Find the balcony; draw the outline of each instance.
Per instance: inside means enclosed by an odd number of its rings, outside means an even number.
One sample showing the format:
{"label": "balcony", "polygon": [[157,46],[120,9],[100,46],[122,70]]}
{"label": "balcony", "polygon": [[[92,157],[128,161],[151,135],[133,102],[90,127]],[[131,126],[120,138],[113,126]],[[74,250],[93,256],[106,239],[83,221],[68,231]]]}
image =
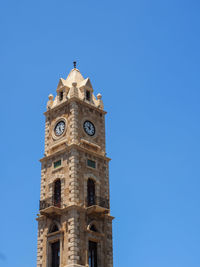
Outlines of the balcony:
{"label": "balcony", "polygon": [[86,202],[88,213],[108,213],[109,209],[109,200],[101,197],[94,196],[90,196],[86,198]]}
{"label": "balcony", "polygon": [[[63,209],[68,207],[64,204],[62,200],[58,199],[56,200],[52,197],[39,201],[39,206],[40,214],[43,215],[61,215]],[[104,198],[95,196],[96,197],[90,196],[88,199],[87,197],[85,201],[87,209],[87,213],[108,213],[109,211],[109,200]]]}
{"label": "balcony", "polygon": [[40,213],[43,215],[52,214],[56,213],[54,214],[61,214],[61,210],[64,206],[61,200],[59,199],[55,199],[52,197],[45,199],[40,201],[39,203],[39,207]]}

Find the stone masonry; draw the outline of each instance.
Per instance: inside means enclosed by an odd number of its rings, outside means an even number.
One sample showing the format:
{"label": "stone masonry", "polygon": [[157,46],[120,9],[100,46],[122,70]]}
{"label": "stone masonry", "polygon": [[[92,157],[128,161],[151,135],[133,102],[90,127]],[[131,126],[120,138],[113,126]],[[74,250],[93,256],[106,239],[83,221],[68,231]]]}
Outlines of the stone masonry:
{"label": "stone masonry", "polygon": [[[91,261],[89,247],[89,242],[93,242],[96,246],[97,255],[94,267],[113,267],[112,228],[112,222],[113,218],[110,214],[109,195],[109,163],[110,159],[106,156],[105,143],[105,116],[106,112],[103,109],[103,104],[100,93],[95,97],[93,93],[93,89],[89,78],[84,79],[78,69],[74,68],[69,74],[66,80],[60,79],[56,90],[57,94],[55,98],[51,94],[47,103],[47,110],[44,114],[46,119],[45,122],[45,152],[44,156],[41,160],[41,179],[40,212],[37,217],[38,225],[37,267],[90,267]],[[93,204],[89,203],[89,179],[94,188]],[[56,241],[59,249],[55,257],[54,246]],[[84,124],[88,120],[90,124],[85,131]]]}

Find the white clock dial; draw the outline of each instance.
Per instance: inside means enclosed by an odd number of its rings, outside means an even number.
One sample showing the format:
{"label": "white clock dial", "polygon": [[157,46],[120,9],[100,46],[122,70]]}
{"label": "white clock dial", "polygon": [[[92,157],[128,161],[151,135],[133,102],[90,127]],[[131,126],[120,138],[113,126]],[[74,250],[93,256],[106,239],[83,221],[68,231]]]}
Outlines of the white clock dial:
{"label": "white clock dial", "polygon": [[58,136],[62,135],[64,133],[65,127],[65,122],[63,121],[59,121],[56,125],[54,129],[55,135]]}
{"label": "white clock dial", "polygon": [[85,121],[83,125],[84,130],[88,135],[93,136],[95,133],[95,127],[93,123],[89,121]]}

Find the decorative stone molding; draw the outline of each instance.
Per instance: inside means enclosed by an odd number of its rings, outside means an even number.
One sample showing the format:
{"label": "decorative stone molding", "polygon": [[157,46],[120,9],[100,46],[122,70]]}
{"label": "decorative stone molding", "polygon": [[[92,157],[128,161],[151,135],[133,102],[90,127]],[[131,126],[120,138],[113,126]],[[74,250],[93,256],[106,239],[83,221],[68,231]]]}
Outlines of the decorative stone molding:
{"label": "decorative stone molding", "polygon": [[55,173],[51,175],[51,178],[49,182],[49,185],[53,184],[57,179],[60,179],[61,181],[62,183],[62,180],[64,184],[65,180],[64,178],[65,178],[64,174],[59,173]]}
{"label": "decorative stone molding", "polygon": [[84,174],[84,179],[86,180],[90,179],[89,178],[94,180],[96,184],[100,184],[99,178],[96,176],[91,172],[89,173]]}

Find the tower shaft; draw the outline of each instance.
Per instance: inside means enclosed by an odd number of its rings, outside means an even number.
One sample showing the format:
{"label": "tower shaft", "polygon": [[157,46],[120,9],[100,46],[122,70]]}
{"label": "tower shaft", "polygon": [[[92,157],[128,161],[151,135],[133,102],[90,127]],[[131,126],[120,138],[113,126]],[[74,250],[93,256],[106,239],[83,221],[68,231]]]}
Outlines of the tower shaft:
{"label": "tower shaft", "polygon": [[112,230],[112,217],[110,213],[109,180],[109,159],[106,155],[105,148],[105,113],[100,93],[96,98],[93,94],[93,89],[89,79],[84,79],[78,69],[74,68],[70,73],[66,80],[60,79],[57,89],[57,94],[54,100],[50,94],[45,115],[46,119],[45,128],[45,154],[41,160],[41,180],[40,213],[37,218],[38,224],[38,244],[37,267],[113,267]]}

